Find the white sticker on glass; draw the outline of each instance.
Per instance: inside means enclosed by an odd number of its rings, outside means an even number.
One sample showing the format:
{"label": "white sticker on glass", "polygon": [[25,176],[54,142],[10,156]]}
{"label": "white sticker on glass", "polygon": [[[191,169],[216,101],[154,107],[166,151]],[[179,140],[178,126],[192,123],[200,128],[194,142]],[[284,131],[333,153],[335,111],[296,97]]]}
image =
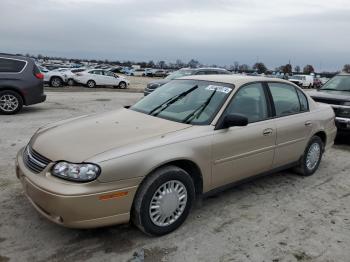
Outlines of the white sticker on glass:
{"label": "white sticker on glass", "polygon": [[217,92],[221,92],[226,94],[231,92],[232,90],[232,88],[222,86],[210,85],[206,87],[206,90],[214,91],[215,89]]}

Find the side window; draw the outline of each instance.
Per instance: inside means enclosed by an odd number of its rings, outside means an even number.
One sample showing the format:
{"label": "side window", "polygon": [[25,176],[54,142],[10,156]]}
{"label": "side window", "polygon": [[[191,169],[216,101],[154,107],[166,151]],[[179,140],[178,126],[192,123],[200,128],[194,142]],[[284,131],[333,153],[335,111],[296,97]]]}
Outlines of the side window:
{"label": "side window", "polygon": [[269,118],[268,108],[265,93],[263,87],[260,83],[254,83],[240,88],[228,106],[226,113],[231,114],[240,114],[244,115],[248,118],[248,122],[251,123],[265,120]]}
{"label": "side window", "polygon": [[205,75],[207,73],[204,71],[199,71],[194,75]]}
{"label": "side window", "polygon": [[108,76],[114,77],[114,74],[113,73],[108,71],[104,71],[104,73],[107,77]]}
{"label": "side window", "polygon": [[300,105],[299,98],[296,91],[295,87],[292,86],[287,84],[279,83],[269,83],[270,90],[272,95],[276,111],[276,116],[280,117],[283,116],[300,113]]}
{"label": "side window", "polygon": [[0,58],[0,73],[18,73],[22,71],[26,64],[26,62],[17,60],[2,58]]}
{"label": "side window", "polygon": [[300,108],[302,112],[305,112],[309,110],[308,102],[307,98],[303,92],[298,89],[297,90],[296,88],[299,99],[300,103]]}

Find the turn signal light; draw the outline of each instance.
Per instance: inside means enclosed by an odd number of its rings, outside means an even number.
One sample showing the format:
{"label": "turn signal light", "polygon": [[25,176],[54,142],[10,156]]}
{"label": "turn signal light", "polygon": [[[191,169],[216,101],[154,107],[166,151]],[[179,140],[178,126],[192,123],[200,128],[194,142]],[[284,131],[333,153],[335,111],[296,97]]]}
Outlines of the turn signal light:
{"label": "turn signal light", "polygon": [[122,192],[120,192],[108,194],[99,196],[99,200],[104,201],[104,200],[108,200],[121,197],[128,195],[128,192],[126,191]]}

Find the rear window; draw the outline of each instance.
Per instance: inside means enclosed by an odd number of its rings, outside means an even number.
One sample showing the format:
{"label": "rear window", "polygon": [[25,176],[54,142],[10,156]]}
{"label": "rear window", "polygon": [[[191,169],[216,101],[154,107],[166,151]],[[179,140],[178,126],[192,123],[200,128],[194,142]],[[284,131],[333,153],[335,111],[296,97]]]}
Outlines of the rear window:
{"label": "rear window", "polygon": [[0,73],[17,73],[21,72],[24,68],[27,62],[18,60],[4,58],[0,58]]}

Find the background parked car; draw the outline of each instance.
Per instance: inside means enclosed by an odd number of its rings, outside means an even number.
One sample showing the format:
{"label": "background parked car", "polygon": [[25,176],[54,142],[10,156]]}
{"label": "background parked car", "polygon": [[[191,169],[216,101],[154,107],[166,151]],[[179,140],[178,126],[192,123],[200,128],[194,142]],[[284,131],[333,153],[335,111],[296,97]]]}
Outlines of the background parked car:
{"label": "background parked car", "polygon": [[14,114],[20,111],[24,105],[28,106],[29,105],[45,102],[46,96],[43,91],[43,80],[44,76],[31,58],[7,54],[0,54],[0,113],[5,114]]}
{"label": "background parked car", "polygon": [[314,85],[314,76],[310,75],[292,75],[294,76],[290,76],[288,80],[293,83],[296,84],[301,87],[308,88],[312,88]]}
{"label": "background parked car", "polygon": [[67,81],[67,75],[63,72],[58,69],[53,69],[55,70],[49,71],[48,69],[41,67],[40,68],[40,69],[44,76],[44,83],[45,83],[52,87],[60,87],[64,85]]}
{"label": "background parked car", "polygon": [[337,75],[331,79],[317,91],[310,93],[310,96],[316,101],[322,103],[330,104],[333,108],[335,112],[336,118],[336,122],[338,130],[342,133],[350,133],[350,74],[342,73]]}
{"label": "background parked car", "polygon": [[91,69],[93,70],[89,70],[77,73],[74,78],[74,80],[78,83],[85,85],[90,88],[93,88],[97,86],[111,86],[126,89],[129,84],[129,82],[126,78],[122,77],[119,76],[109,71],[100,69]]}
{"label": "background parked car", "polygon": [[227,69],[215,68],[200,68],[192,69],[188,68],[184,68],[179,70],[178,70],[167,76],[165,79],[153,81],[148,84],[144,91],[145,96],[149,94],[155,90],[157,88],[165,84],[174,79],[185,76],[194,75],[207,75],[226,74],[230,74],[232,73],[226,70]]}
{"label": "background parked car", "polygon": [[156,69],[158,70],[154,70],[152,74],[153,77],[163,77],[167,76],[167,71],[162,69]]}

